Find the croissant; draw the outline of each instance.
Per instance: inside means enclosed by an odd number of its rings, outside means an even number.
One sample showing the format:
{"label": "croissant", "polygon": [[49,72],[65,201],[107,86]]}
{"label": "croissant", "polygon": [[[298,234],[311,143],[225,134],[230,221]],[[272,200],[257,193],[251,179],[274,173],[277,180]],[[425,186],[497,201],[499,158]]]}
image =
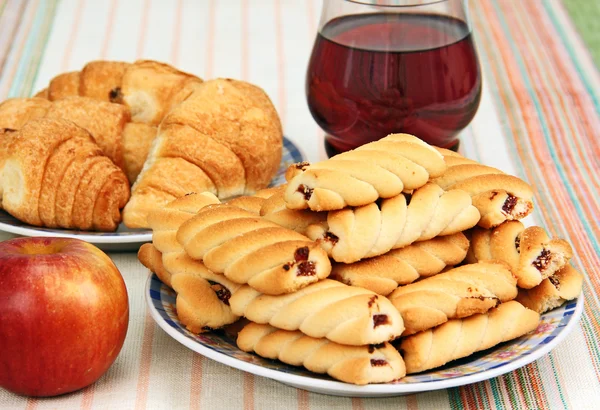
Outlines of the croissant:
{"label": "croissant", "polygon": [[177,293],[176,304],[177,315],[181,323],[191,332],[196,334],[222,327],[236,321],[239,317],[232,313],[228,303],[232,293],[236,291],[239,286],[232,283],[220,275],[215,275],[198,262],[190,260],[171,261],[171,265],[180,264],[177,268],[167,271],[163,263],[163,256],[152,244],[146,243],[138,250],[138,260],[160,278],[169,277],[169,286]]}
{"label": "croissant", "polygon": [[543,228],[534,226],[526,228],[520,221],[507,221],[492,230],[474,229],[472,233],[471,245],[466,260],[471,263],[481,260],[496,259],[507,262],[518,280],[518,287],[530,289],[538,285],[545,279],[553,275],[567,264],[573,254],[571,246],[564,240],[549,237]]}
{"label": "croissant", "polygon": [[399,249],[392,250],[383,255],[350,264],[333,263],[330,278],[349,285],[363,287],[386,297],[400,285],[406,285],[419,279],[437,274],[447,267],[461,263],[466,255],[469,246],[469,242],[464,234],[460,232],[452,235],[438,237],[424,241],[415,243]]}
{"label": "croissant", "polygon": [[516,220],[521,219],[530,214],[533,208],[533,191],[530,185],[518,178],[507,174],[495,168],[482,165],[472,160],[467,159],[454,152],[440,148],[435,148],[443,155],[448,168],[444,174],[431,180],[445,190],[460,189],[468,192],[473,197],[473,205],[477,207],[481,215],[478,225],[483,228],[490,228],[498,225],[507,220]]}
{"label": "croissant", "polygon": [[390,198],[425,185],[429,179],[441,176],[446,168],[443,158],[435,149],[416,137],[408,134],[392,134],[380,140],[366,144],[354,150],[339,154],[327,160],[313,164],[302,163],[291,166],[286,175],[288,182],[284,198],[289,209],[310,209],[316,211],[338,210],[350,206],[363,206],[374,202],[379,198]]}
{"label": "croissant", "polygon": [[483,313],[501,303],[514,299],[517,295],[516,279],[512,274],[508,266],[501,262],[490,261],[462,266],[414,283],[399,287],[389,295],[389,299],[400,312],[404,320],[406,329],[402,335],[408,335],[432,328],[449,320],[462,318],[479,313]]}
{"label": "croissant", "polygon": [[177,239],[183,246],[188,255],[197,260],[202,260],[209,269],[216,273],[222,273],[229,279],[237,283],[248,284],[261,292],[273,295],[292,292],[328,276],[332,267],[325,252],[314,242],[298,233],[261,218],[251,212],[229,205],[212,205],[204,208],[194,217],[182,224],[177,233]]}
{"label": "croissant", "polygon": [[326,338],[337,343],[356,346],[380,343],[394,339],[402,334],[404,327],[401,315],[388,299],[363,288],[348,286],[336,281],[325,279],[305,287],[293,293],[276,296],[265,295],[248,286],[241,287],[230,299],[231,310],[236,314],[242,316],[255,323],[268,324],[280,329],[293,331],[298,330],[307,335],[316,338]]}
{"label": "croissant", "polygon": [[545,279],[538,285],[530,289],[519,289],[516,300],[528,308],[541,314],[560,306],[565,302],[577,298],[581,292],[583,281],[583,275],[570,265],[566,265],[552,275]]}
{"label": "croissant", "polygon": [[480,218],[476,208],[472,206],[470,197],[466,192],[458,190],[444,191],[436,184],[427,184],[413,192],[411,197],[404,194],[364,206],[328,212],[327,222],[312,225],[307,228],[307,236],[319,243],[336,262],[352,263],[362,259],[385,254],[391,249],[401,248],[412,243],[459,232],[474,226]]}
{"label": "croissant", "polygon": [[2,205],[5,210],[15,217],[31,225],[86,230],[90,229],[110,231],[115,230],[120,222],[120,211],[129,198],[129,184],[124,173],[105,156],[86,130],[64,120],[39,119],[29,121],[17,132],[5,133],[4,137],[10,135],[1,181],[3,186]]}
{"label": "croissant", "polygon": [[129,110],[124,106],[85,97],[71,96],[54,102],[39,98],[15,98],[7,100],[0,104],[0,128],[20,129],[29,121],[33,119],[46,118],[68,120],[85,129],[90,133],[105,155],[126,173],[130,182],[134,182],[142,167],[156,133],[156,128],[148,125],[131,123]]}
{"label": "croissant", "polygon": [[307,227],[313,224],[325,221],[327,217],[327,212],[314,212],[306,209],[296,210],[287,208],[284,197],[285,189],[285,185],[273,189],[273,194],[264,200],[260,209],[260,214],[263,218],[273,222],[279,225],[293,230],[306,236]]}
{"label": "croissant", "polygon": [[468,356],[475,352],[485,350],[503,342],[517,338],[536,329],[539,323],[540,317],[538,313],[525,307],[516,301],[509,301],[486,313],[474,315],[464,319],[457,319],[451,320],[433,329],[427,330],[402,339],[399,346],[399,351],[404,358],[407,374],[416,373],[435,368],[454,360]]}
{"label": "croissant", "polygon": [[277,170],[281,159],[282,131],[277,113],[265,93],[259,88],[244,82],[225,79],[218,79],[199,84],[191,95],[169,112],[162,122],[157,136],[143,170],[132,189],[132,197],[124,211],[124,223],[130,227],[147,227],[147,215],[149,211],[189,192],[212,192],[222,199],[243,194],[250,194],[267,186]]}
{"label": "croissant", "polygon": [[344,382],[362,385],[372,383],[384,383],[402,378],[405,374],[405,367],[402,358],[396,349],[389,342],[377,345],[355,346],[344,345],[332,342],[326,339],[318,339],[307,336],[298,331],[290,331],[280,330],[268,325],[249,323],[238,333],[237,344],[241,350],[249,352],[255,351],[259,356],[271,359],[277,359],[285,363],[296,366],[303,366],[314,373],[326,373],[333,378]]}

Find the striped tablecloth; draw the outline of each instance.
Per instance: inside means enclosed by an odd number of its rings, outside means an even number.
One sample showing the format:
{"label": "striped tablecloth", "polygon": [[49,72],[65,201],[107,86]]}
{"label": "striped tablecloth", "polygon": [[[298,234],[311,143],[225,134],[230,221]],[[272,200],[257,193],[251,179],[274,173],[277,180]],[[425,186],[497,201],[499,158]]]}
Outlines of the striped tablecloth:
{"label": "striped tablecloth", "polygon": [[[156,326],[146,311],[143,292],[147,272],[132,254],[110,254],[126,279],[130,297],[131,317],[128,336],[119,358],[102,379],[84,391],[53,399],[28,399],[0,390],[0,408],[57,409],[77,408],[118,409],[166,408],[349,409],[490,409],[593,409],[600,408],[599,298],[600,284],[600,76],[562,3],[557,0],[474,0],[470,2],[476,38],[484,74],[484,96],[474,123],[461,136],[465,155],[516,174],[534,184],[536,191],[534,220],[554,234],[568,239],[577,252],[573,264],[584,272],[585,313],[579,327],[550,354],[521,369],[492,380],[458,388],[387,399],[357,399],[329,397],[298,390],[218,364],[183,347]],[[63,71],[80,69],[87,61],[95,59],[133,60],[143,58],[165,61],[205,78],[226,76],[254,82],[266,90],[278,109],[287,136],[301,146],[309,160],[323,158],[322,135],[307,110],[304,93],[304,75],[322,4],[317,0],[1,0],[0,5],[0,98],[27,96],[44,87],[53,76]]]}

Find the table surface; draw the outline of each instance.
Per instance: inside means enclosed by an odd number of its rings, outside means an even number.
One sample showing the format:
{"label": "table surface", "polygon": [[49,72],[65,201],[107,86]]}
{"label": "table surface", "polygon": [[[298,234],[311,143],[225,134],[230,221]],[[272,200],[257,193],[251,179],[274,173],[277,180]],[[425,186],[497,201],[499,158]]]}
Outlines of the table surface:
{"label": "table surface", "polygon": [[[521,369],[489,381],[452,389],[386,399],[351,399],[312,394],[230,368],[191,352],[158,328],[148,314],[144,300],[144,286],[148,273],[132,254],[110,253],[125,279],[129,291],[131,314],[128,334],[123,350],[112,367],[97,383],[77,393],[51,399],[27,399],[0,389],[0,408],[84,408],[88,409],[201,408],[400,409],[514,408],[519,409],[597,408],[600,398],[600,348],[599,319],[600,263],[600,77],[587,48],[561,1],[472,0],[471,14],[484,76],[484,96],[475,120],[461,135],[464,155],[523,177],[536,188],[534,222],[570,242],[577,251],[572,263],[584,273],[585,312],[580,324],[567,339],[550,354]],[[320,0],[128,0],[5,0],[0,2],[0,98],[27,96],[44,87],[59,72],[78,69],[94,58],[131,61],[142,57],[164,61],[205,78],[230,77],[253,82],[265,89],[278,109],[287,136],[298,144],[311,161],[324,157],[322,134],[308,113],[304,93],[304,74],[317,27],[321,4]]]}

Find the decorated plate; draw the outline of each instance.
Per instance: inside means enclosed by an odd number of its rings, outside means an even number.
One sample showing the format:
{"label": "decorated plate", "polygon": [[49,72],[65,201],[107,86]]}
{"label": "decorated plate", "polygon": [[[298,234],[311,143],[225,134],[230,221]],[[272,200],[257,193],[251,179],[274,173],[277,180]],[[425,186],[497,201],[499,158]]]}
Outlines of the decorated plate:
{"label": "decorated plate", "polygon": [[175,293],[160,281],[155,274],[148,279],[145,293],[152,317],[163,330],[176,340],[192,350],[226,365],[257,375],[270,378],[291,386],[318,393],[354,397],[385,397],[455,387],[489,379],[514,370],[534,361],[552,350],[576,327],[583,310],[583,296],[543,315],[538,328],[530,334],[487,350],[450,363],[441,368],[406,377],[394,383],[359,386],[335,381],[328,376],[312,373],[302,368],[287,365],[275,360],[264,359],[252,353],[248,353],[238,350],[234,338],[223,331],[216,331],[196,335],[188,331],[180,324],[175,311]]}
{"label": "decorated plate", "polygon": [[[71,237],[80,239],[94,244],[104,250],[137,251],[140,245],[143,243],[151,241],[152,235],[151,230],[135,229],[129,229],[122,223],[115,232],[80,231],[76,230],[54,229],[32,226],[18,220],[2,210],[0,210],[0,231],[23,236],[50,236]],[[296,145],[291,141],[284,137],[284,141],[281,164],[277,174],[271,183],[273,186],[285,182],[284,174],[288,166],[293,163],[303,161],[303,156]]]}

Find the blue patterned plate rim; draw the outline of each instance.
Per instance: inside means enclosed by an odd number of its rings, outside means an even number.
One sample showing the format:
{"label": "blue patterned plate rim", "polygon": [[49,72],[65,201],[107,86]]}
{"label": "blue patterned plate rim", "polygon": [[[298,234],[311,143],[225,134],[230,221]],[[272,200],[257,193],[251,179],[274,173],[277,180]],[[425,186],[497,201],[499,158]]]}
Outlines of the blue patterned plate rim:
{"label": "blue patterned plate rim", "polygon": [[[121,244],[142,243],[151,241],[152,237],[152,230],[140,229],[129,229],[122,223],[115,232],[105,232],[83,231],[37,227],[21,222],[4,211],[0,209],[0,231],[23,236],[52,236],[77,238],[91,243],[100,244]],[[271,186],[277,185],[285,182],[285,172],[290,164],[303,161],[304,157],[298,146],[286,137],[283,138],[282,159],[277,173],[271,182]]]}
{"label": "blue patterned plate rim", "polygon": [[280,362],[261,358],[254,354],[240,351],[235,345],[235,341],[222,332],[212,332],[196,335],[190,332],[179,323],[175,311],[175,293],[160,281],[153,273],[147,280],[145,295],[151,316],[167,334],[188,348],[209,358],[231,367],[257,375],[269,378],[304,389],[321,393],[345,396],[370,397],[398,395],[456,387],[493,378],[527,365],[551,351],[575,328],[581,317],[584,305],[583,293],[576,299],[543,315],[539,326],[533,333],[454,362],[436,370],[408,376],[395,383],[358,386],[333,380],[326,375],[318,375],[301,368],[287,365]]}

